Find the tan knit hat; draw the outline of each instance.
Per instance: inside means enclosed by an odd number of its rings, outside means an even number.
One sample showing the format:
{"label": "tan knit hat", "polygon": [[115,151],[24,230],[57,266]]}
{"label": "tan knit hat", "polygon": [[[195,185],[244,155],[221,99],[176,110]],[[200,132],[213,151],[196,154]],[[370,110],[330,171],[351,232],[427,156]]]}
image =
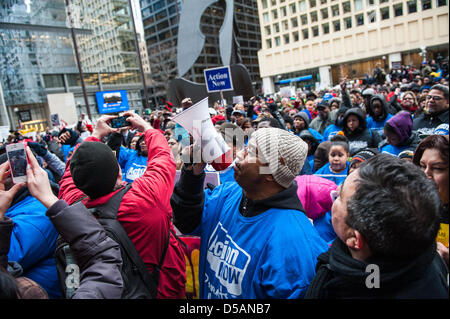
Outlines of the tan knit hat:
{"label": "tan knit hat", "polygon": [[258,150],[258,156],[261,162],[270,164],[267,171],[261,173],[270,174],[274,177],[276,182],[285,188],[289,187],[294,179],[300,172],[306,159],[308,148],[307,144],[299,137],[285,130],[277,128],[261,128],[252,134],[256,141]]}

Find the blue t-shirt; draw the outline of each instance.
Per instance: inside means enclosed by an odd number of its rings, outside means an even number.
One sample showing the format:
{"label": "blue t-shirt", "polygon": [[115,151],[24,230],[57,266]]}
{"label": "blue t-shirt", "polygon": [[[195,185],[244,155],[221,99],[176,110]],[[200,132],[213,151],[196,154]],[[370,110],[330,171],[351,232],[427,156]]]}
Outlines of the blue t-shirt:
{"label": "blue t-shirt", "polygon": [[128,182],[132,182],[143,175],[146,169],[147,165],[147,157],[141,156],[138,155],[136,150],[129,149],[121,146],[118,160],[120,166],[122,170],[122,180]]}
{"label": "blue t-shirt", "polygon": [[384,146],[379,150],[383,153],[387,153],[392,155],[397,156],[403,151],[409,148],[410,146],[408,145],[400,147],[395,146],[388,144]]}
{"label": "blue t-shirt", "polygon": [[344,181],[348,174],[349,162],[347,161],[345,170],[339,173],[335,173],[331,171],[330,166],[330,164],[328,163],[318,170],[317,169],[316,173],[314,174],[332,181],[337,185],[339,185]]}
{"label": "blue t-shirt", "polygon": [[204,208],[201,223],[192,234],[201,236],[199,271],[200,299],[233,299],[237,298],[252,299],[278,298],[282,299],[303,297],[311,281],[315,275],[315,267],[318,255],[329,249],[304,213],[297,210],[273,208],[253,217],[243,217],[239,211],[239,205],[242,198],[242,188],[236,183],[225,183],[212,190],[205,190]]}
{"label": "blue t-shirt", "polygon": [[389,113],[388,114],[385,120],[377,122],[371,116],[367,116],[366,120],[367,124],[367,128],[377,132],[380,136],[380,137],[384,135],[384,127],[386,123],[389,119],[393,117],[393,115]]}
{"label": "blue t-shirt", "polygon": [[330,140],[333,136],[334,136],[340,131],[342,131],[342,127],[337,126],[334,124],[330,124],[332,125],[327,126],[323,134],[323,140],[326,141]]}

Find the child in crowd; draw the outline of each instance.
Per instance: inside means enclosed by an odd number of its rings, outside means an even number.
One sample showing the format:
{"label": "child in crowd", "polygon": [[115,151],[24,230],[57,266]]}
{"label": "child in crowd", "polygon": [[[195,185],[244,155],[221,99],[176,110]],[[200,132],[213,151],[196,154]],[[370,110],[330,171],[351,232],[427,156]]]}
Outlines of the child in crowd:
{"label": "child in crowd", "polygon": [[348,141],[346,137],[342,135],[335,135],[331,140],[331,145],[328,153],[329,163],[324,166],[318,170],[315,174],[319,176],[330,180],[336,183],[336,185],[340,185],[344,181],[347,176],[349,164],[348,162],[349,152],[349,148]]}

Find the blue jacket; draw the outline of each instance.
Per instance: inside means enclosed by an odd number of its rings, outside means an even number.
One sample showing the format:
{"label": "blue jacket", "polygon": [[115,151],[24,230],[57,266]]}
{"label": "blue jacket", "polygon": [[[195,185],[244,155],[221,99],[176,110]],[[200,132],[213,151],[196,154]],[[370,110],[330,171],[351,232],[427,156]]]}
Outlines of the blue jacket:
{"label": "blue jacket", "polygon": [[315,172],[316,173],[314,174],[332,181],[336,183],[336,185],[339,185],[344,181],[348,174],[349,164],[349,162],[347,161],[345,170],[339,173],[335,173],[330,170],[330,164],[328,163]]}
{"label": "blue jacket", "polygon": [[27,277],[33,280],[46,290],[50,298],[58,298],[60,295],[60,287],[54,257],[55,245],[58,234],[50,221],[45,215],[47,210],[37,199],[31,196],[27,196],[22,200],[9,208],[5,215],[13,220],[14,226],[11,238],[11,243],[8,255],[8,260],[18,262],[22,267],[24,271],[23,276]]}
{"label": "blue jacket", "polygon": [[237,298],[252,299],[278,298],[282,299],[293,298],[302,298],[315,274],[315,267],[318,255],[329,248],[321,238],[304,213],[296,209],[278,208],[271,208],[257,215],[250,217],[244,217],[239,211],[239,206],[243,195],[242,188],[236,183],[224,183],[213,190],[205,189],[205,198],[201,222],[192,234],[201,236],[200,257],[199,270],[200,298],[214,299],[218,298],[227,299]]}
{"label": "blue jacket", "polygon": [[118,161],[120,166],[122,170],[122,180],[128,182],[132,182],[143,175],[147,167],[147,157],[139,156],[136,150],[129,149],[122,146],[121,145],[120,149]]}
{"label": "blue jacket", "polygon": [[367,128],[377,132],[380,136],[383,136],[384,134],[384,127],[386,123],[389,119],[393,117],[393,115],[389,113],[388,113],[386,117],[383,121],[378,121],[380,122],[375,121],[369,114],[366,119],[367,123]]}
{"label": "blue jacket", "polygon": [[341,132],[343,128],[338,126],[334,124],[330,124],[325,130],[323,134],[323,140],[326,141],[330,140],[333,136],[335,136],[340,130]]}

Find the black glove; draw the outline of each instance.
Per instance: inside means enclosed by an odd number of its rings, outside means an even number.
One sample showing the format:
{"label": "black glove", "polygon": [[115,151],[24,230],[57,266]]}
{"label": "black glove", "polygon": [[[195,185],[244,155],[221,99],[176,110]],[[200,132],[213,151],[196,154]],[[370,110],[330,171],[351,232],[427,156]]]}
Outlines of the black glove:
{"label": "black glove", "polygon": [[34,142],[28,142],[27,144],[30,148],[31,149],[38,155],[42,157],[46,155],[48,151],[47,150],[47,149],[38,143]]}
{"label": "black glove", "polygon": [[278,111],[278,107],[277,103],[273,102],[274,103],[270,103],[268,106],[271,112],[272,113]]}

